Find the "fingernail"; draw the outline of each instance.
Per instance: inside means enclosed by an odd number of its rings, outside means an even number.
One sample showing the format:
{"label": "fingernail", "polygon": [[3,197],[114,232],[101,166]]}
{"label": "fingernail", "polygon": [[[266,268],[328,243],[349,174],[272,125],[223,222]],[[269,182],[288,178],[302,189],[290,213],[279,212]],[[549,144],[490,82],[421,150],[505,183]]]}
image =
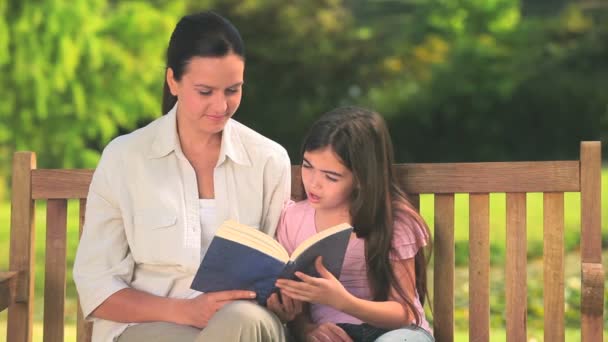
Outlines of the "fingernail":
{"label": "fingernail", "polygon": [[251,298],[255,298],[256,297],[256,293],[255,292],[251,292],[250,295]]}

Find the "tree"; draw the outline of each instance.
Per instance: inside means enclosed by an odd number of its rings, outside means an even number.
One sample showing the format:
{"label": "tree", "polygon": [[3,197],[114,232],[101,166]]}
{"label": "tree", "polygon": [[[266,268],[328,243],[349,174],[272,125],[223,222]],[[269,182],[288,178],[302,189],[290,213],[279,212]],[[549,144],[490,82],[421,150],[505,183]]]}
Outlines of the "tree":
{"label": "tree", "polygon": [[0,87],[3,91],[0,103],[0,176],[8,174],[12,152],[16,150],[32,150],[38,153],[39,163],[47,167],[92,167],[96,165],[101,148],[122,129],[131,130],[141,123],[159,115],[166,45],[177,16],[184,9],[180,4],[155,8],[143,2],[119,2],[112,4],[105,0],[43,1],[13,1],[0,3]]}

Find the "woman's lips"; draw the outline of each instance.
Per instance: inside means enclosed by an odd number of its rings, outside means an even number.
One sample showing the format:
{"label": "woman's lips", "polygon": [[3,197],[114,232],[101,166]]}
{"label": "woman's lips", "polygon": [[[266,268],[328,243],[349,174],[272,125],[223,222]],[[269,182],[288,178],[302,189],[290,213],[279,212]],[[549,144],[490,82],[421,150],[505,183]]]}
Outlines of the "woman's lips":
{"label": "woman's lips", "polygon": [[225,115],[207,115],[205,116],[211,120],[216,121],[220,121],[224,119],[225,117]]}

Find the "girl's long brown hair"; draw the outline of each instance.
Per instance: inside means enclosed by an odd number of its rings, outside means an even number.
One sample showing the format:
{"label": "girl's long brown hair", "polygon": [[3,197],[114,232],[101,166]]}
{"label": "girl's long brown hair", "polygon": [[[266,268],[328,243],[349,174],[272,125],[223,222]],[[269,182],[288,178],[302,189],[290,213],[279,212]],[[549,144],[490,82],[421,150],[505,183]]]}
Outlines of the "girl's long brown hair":
{"label": "girl's long brown hair", "polygon": [[[327,113],[314,123],[304,141],[301,153],[331,147],[347,168],[353,172],[355,186],[351,198],[350,213],[357,236],[365,239],[365,254],[369,284],[375,301],[384,301],[388,299],[391,288],[395,289],[410,311],[414,313],[416,324],[419,326],[422,318],[414,304],[416,299],[414,294],[406,294],[396,278],[389,256],[393,248],[392,244],[395,220],[412,219],[423,229],[425,236],[421,237],[416,234],[420,247],[427,241],[431,246],[429,228],[398,185],[394,175],[394,160],[392,143],[388,129],[383,119],[378,113],[360,107],[340,107]],[[420,248],[415,257],[415,286],[422,306],[427,295],[426,276],[427,264],[424,249]]]}

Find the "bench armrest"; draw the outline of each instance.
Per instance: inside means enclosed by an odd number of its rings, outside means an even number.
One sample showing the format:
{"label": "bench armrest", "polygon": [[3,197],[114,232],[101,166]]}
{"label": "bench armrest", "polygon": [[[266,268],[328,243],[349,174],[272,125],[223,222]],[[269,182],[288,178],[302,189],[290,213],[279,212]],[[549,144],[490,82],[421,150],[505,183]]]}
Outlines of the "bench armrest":
{"label": "bench armrest", "polygon": [[0,272],[0,312],[4,310],[14,303],[15,301],[17,272]]}

